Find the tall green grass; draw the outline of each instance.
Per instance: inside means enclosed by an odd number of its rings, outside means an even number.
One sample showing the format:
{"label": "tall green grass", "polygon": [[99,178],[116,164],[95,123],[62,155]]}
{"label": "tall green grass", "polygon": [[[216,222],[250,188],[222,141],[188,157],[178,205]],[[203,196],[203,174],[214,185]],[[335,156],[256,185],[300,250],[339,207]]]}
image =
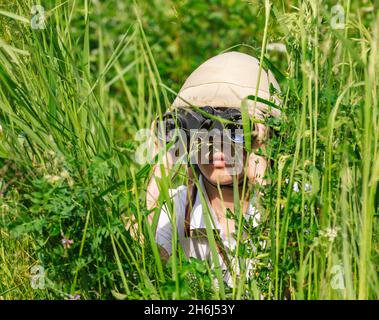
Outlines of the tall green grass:
{"label": "tall green grass", "polygon": [[[377,299],[379,295],[378,271],[379,257],[378,235],[379,123],[378,109],[379,39],[379,15],[373,2],[343,2],[345,25],[343,29],[333,29],[330,24],[334,2],[300,1],[294,7],[287,1],[242,4],[237,1],[227,7],[216,4],[211,8],[216,14],[205,18],[206,4],[176,4],[158,1],[135,3],[73,1],[40,1],[46,11],[46,29],[32,29],[30,25],[32,1],[11,1],[0,6],[0,155],[1,159],[0,212],[0,299],[72,298],[78,293],[82,299],[218,298],[281,299],[289,295],[294,299]],[[251,279],[234,275],[236,288],[216,287],[212,279],[218,274],[205,262],[185,258],[179,247],[167,264],[161,261],[153,236],[158,214],[150,227],[145,201],[147,181],[151,175],[151,166],[137,164],[135,154],[140,142],[134,138],[138,129],[149,128],[152,120],[164,112],[192,66],[230,47],[259,57],[263,67],[272,67],[281,83],[283,100],[282,111],[285,116],[278,133],[268,146],[266,155],[274,161],[269,173],[271,184],[261,190],[262,223],[254,229],[244,220],[238,206],[233,214],[239,229],[236,257],[255,258],[255,270]],[[188,181],[180,169],[178,174],[160,178],[161,202],[169,202],[168,189]],[[43,266],[46,274],[45,289],[32,289],[29,270],[36,265]],[[178,24],[183,11],[190,17],[198,34],[195,38],[182,27],[175,29],[161,17]],[[267,43],[278,42],[286,44],[286,53],[267,51]],[[226,40],[215,30],[207,34],[210,22],[228,29]],[[132,217],[138,222],[137,238],[125,227]],[[250,35],[241,25],[233,12],[259,32]],[[195,47],[200,46],[189,59],[179,48]],[[216,254],[215,243],[208,227],[212,251]],[[62,245],[62,239],[74,240],[70,247]],[[225,26],[223,21],[230,16],[234,24]],[[245,242],[242,230],[247,234],[250,242]]]}

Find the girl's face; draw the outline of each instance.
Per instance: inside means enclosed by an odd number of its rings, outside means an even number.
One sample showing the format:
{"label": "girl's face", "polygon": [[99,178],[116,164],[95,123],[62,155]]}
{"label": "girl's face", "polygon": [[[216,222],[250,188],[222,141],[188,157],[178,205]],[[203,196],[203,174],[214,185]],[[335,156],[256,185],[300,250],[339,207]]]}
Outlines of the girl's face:
{"label": "girl's face", "polygon": [[233,184],[235,177],[240,182],[246,172],[248,180],[252,183],[256,182],[261,183],[267,166],[267,159],[261,156],[256,155],[254,151],[264,147],[263,143],[259,141],[259,137],[262,137],[265,132],[266,128],[263,124],[256,124],[256,128],[258,135],[258,139],[254,139],[252,143],[252,152],[248,155],[243,147],[231,145],[231,148],[218,148],[212,147],[206,162],[199,161],[198,165],[202,174],[213,184],[228,185]]}
{"label": "girl's face", "polygon": [[211,148],[207,163],[199,163],[199,167],[201,172],[205,177],[209,181],[214,184],[227,185],[231,185],[236,177],[238,182],[243,176],[243,164],[245,163],[246,155],[245,150],[241,148],[240,154],[236,154],[234,158],[229,154],[231,152],[224,152],[223,148],[217,149]]}

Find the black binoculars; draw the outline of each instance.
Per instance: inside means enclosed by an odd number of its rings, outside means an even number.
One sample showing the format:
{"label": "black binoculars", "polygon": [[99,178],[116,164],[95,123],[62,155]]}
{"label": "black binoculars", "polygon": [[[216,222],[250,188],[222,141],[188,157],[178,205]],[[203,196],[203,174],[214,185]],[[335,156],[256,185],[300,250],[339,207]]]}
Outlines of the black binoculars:
{"label": "black binoculars", "polygon": [[218,130],[221,134],[226,133],[231,142],[241,144],[243,144],[243,131],[241,110],[234,108],[222,108],[205,107],[194,109],[186,108],[181,108],[175,109],[171,112],[165,113],[162,118],[163,121],[157,121],[158,136],[161,140],[165,140],[168,144],[174,137],[175,130],[179,129],[183,130],[189,139],[190,135],[202,130]]}

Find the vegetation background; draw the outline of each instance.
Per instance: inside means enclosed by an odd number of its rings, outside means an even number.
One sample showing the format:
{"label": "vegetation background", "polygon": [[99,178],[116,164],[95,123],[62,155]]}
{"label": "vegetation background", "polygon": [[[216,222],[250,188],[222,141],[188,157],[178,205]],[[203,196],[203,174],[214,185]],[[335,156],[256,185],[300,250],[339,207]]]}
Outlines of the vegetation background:
{"label": "vegetation background", "polygon": [[[379,26],[378,3],[373,0],[327,0],[270,1],[208,0],[152,0],[148,1],[92,0],[0,0],[0,299],[242,299],[282,299],[289,296],[293,299],[379,299],[379,230],[378,226],[379,132]],[[206,262],[185,259],[180,251],[166,264],[161,264],[153,237],[154,231],[146,222],[147,211],[144,199],[151,166],[136,163],[135,154],[140,142],[135,135],[140,128],[148,128],[155,117],[165,111],[188,75],[207,58],[231,49],[254,55],[274,71],[282,87],[284,121],[277,126],[278,134],[268,149],[273,162],[270,174],[272,183],[264,192],[265,219],[258,228],[251,228],[237,209],[233,216],[250,238],[250,243],[241,242],[234,255],[252,258],[256,261],[253,278],[239,278],[235,289],[213,286],[213,272]],[[138,221],[137,238],[132,236],[128,224],[132,216]],[[183,181],[166,177],[160,182],[163,189]],[[41,5],[45,11],[32,11],[34,5]]]}

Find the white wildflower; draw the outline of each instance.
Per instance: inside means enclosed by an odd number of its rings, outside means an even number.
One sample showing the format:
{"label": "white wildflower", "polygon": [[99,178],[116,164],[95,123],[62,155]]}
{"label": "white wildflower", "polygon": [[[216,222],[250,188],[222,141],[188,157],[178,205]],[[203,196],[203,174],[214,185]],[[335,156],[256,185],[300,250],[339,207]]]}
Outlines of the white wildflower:
{"label": "white wildflower", "polygon": [[295,182],[293,185],[293,191],[298,193],[300,191],[299,187],[298,182]]}
{"label": "white wildflower", "polygon": [[327,239],[329,242],[333,242],[336,237],[337,237],[338,233],[338,228],[327,228],[324,230],[322,230],[319,232],[320,236],[327,238]]}
{"label": "white wildflower", "polygon": [[337,236],[338,231],[337,228],[327,228],[326,231],[325,236],[326,234],[326,236],[330,242],[333,242],[334,240]]}
{"label": "white wildflower", "polygon": [[286,45],[282,43],[269,43],[267,46],[267,50],[270,51],[275,51],[284,53],[287,52],[286,47]]}
{"label": "white wildflower", "polygon": [[44,177],[50,185],[51,183],[52,185],[61,180],[61,177],[56,175],[45,175]]}
{"label": "white wildflower", "polygon": [[308,192],[312,190],[312,185],[308,183],[306,183],[305,182],[304,187],[305,192]]}

